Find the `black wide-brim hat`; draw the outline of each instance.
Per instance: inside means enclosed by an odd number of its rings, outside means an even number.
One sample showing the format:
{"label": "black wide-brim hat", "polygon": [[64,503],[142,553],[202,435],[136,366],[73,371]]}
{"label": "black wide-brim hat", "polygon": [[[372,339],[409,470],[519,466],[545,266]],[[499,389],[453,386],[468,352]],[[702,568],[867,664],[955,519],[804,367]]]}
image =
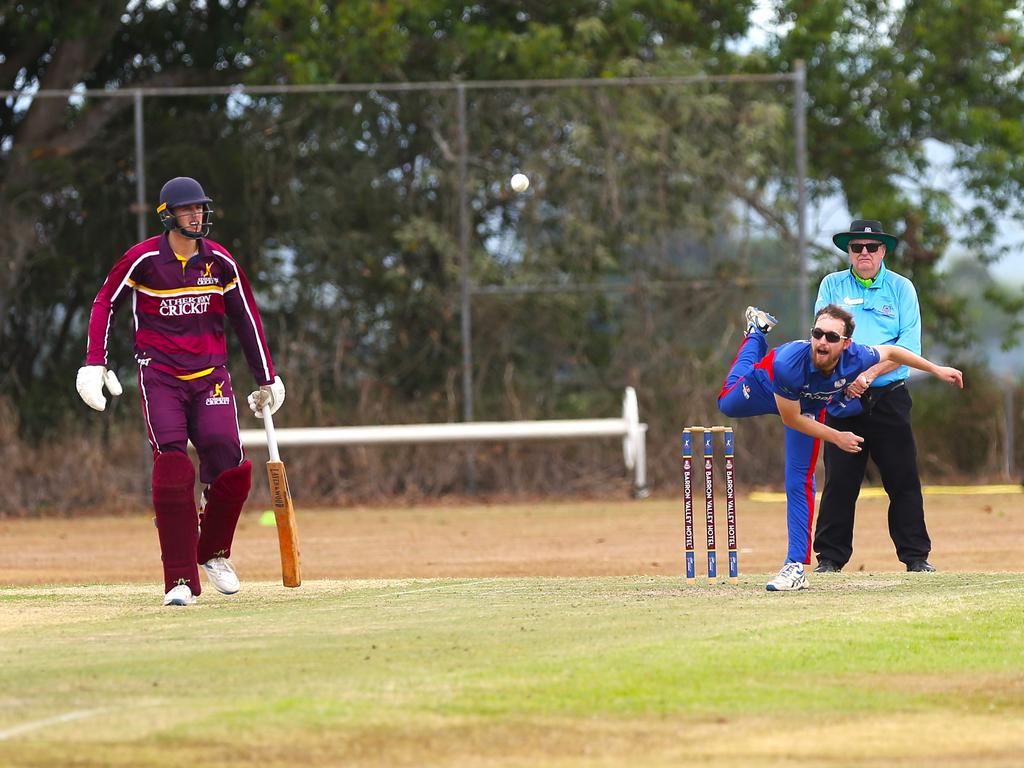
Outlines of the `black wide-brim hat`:
{"label": "black wide-brim hat", "polygon": [[886,245],[886,252],[890,253],[895,250],[899,242],[898,237],[884,232],[881,222],[876,220],[854,220],[850,226],[850,231],[837,233],[833,237],[834,244],[843,252],[847,252],[849,242],[854,239],[876,240]]}

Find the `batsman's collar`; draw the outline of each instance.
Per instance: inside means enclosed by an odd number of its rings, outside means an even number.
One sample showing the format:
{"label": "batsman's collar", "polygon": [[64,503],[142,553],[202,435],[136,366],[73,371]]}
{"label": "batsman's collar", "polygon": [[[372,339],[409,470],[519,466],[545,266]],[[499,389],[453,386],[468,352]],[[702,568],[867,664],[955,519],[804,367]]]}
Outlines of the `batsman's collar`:
{"label": "batsman's collar", "polygon": [[[165,232],[159,236],[159,248],[161,259],[168,262],[173,262],[177,260],[175,253],[169,242],[169,233]],[[196,241],[198,245],[197,251],[192,258],[208,259],[213,258],[210,247],[205,238],[201,238]]]}
{"label": "batsman's collar", "polygon": [[879,241],[886,245],[886,254],[892,253],[896,248],[899,242],[898,238],[893,235],[884,232],[881,222],[876,220],[855,220],[851,223],[849,231],[837,233],[833,237],[834,244],[845,253],[848,249],[849,242],[854,239],[873,240]]}

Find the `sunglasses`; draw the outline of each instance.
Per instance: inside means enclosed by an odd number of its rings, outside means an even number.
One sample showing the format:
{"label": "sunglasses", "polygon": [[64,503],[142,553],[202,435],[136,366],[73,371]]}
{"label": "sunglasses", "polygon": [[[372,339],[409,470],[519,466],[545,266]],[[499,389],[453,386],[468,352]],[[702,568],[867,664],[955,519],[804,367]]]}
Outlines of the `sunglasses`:
{"label": "sunglasses", "polygon": [[830,343],[837,343],[848,338],[847,336],[841,335],[834,331],[827,331],[818,327],[814,327],[811,331],[811,336],[817,340],[824,338]]}
{"label": "sunglasses", "polygon": [[873,254],[882,246],[882,243],[875,242],[873,243],[852,243],[848,245],[850,252],[858,254],[866,250],[868,253]]}

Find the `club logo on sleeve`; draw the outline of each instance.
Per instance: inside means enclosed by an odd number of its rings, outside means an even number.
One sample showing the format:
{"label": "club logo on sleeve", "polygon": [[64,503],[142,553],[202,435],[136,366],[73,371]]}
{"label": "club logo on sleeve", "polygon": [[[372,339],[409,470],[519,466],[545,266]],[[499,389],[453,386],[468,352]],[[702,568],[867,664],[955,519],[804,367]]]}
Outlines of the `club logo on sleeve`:
{"label": "club logo on sleeve", "polygon": [[222,390],[223,386],[223,382],[218,382],[214,387],[212,393],[205,401],[207,406],[231,405],[231,398],[224,395]]}
{"label": "club logo on sleeve", "polygon": [[217,277],[212,275],[211,273],[213,262],[209,262],[204,265],[204,274],[197,279],[197,285],[201,286],[208,285],[216,285],[220,284],[220,279]]}

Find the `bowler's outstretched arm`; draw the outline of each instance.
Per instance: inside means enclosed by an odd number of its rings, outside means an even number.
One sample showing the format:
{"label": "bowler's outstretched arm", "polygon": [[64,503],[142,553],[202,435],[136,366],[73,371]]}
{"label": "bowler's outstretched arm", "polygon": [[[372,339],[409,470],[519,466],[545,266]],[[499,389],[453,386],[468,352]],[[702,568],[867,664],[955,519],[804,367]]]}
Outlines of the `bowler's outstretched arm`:
{"label": "bowler's outstretched arm", "polygon": [[902,347],[891,345],[877,345],[875,348],[883,360],[890,360],[928,373],[951,385],[955,385],[962,389],[964,385],[962,372],[958,369],[947,366],[941,366]]}

